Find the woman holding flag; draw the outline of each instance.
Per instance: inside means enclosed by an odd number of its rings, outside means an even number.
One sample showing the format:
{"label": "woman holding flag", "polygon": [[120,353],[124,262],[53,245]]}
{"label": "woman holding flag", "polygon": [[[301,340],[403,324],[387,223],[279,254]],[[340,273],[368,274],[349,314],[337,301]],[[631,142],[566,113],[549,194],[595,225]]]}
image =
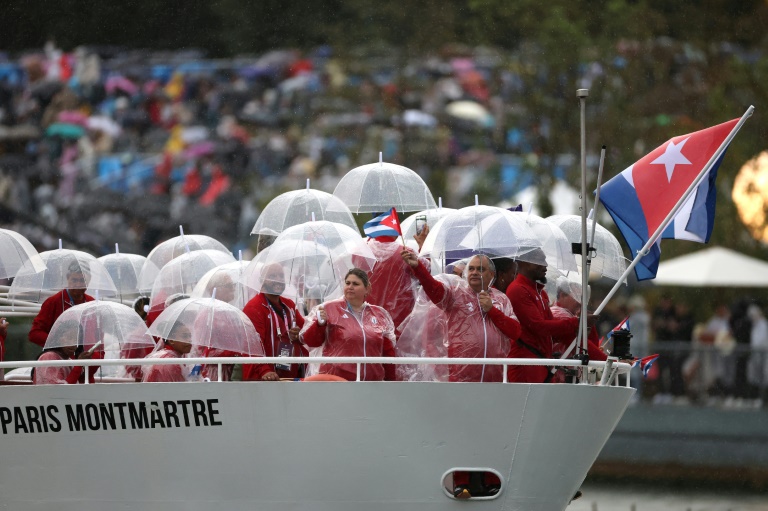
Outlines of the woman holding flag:
{"label": "woman holding flag", "polygon": [[[372,288],[366,272],[353,267],[345,276],[343,286],[344,298],[329,301],[315,307],[310,313],[299,335],[301,341],[310,348],[323,347],[322,356],[395,357],[395,342],[394,325],[391,317],[386,310],[378,306],[367,303],[366,299]],[[361,367],[360,380],[368,381],[395,380],[394,366],[378,364],[365,364]],[[338,376],[349,381],[357,381],[357,368],[355,364],[320,364],[319,373]]]}

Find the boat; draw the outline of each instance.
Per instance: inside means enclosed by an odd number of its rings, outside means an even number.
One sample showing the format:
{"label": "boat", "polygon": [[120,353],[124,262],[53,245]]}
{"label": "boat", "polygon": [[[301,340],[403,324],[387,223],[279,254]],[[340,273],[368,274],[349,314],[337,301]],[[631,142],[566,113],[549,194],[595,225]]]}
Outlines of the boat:
{"label": "boat", "polygon": [[[410,382],[309,382],[103,383],[84,385],[30,385],[6,383],[0,387],[0,508],[18,511],[162,510],[267,510],[358,511],[479,509],[493,510],[561,511],[567,508],[627,406],[635,389],[617,383],[617,374],[629,371],[629,364],[590,361],[590,370],[608,364],[601,382],[574,384]],[[458,500],[452,495],[452,476],[456,471],[494,473],[502,482],[497,494]],[[486,359],[450,360],[454,363],[579,365],[579,360]],[[46,365],[74,365],[74,361],[19,361],[0,363],[4,368]],[[323,362],[375,362],[380,359],[326,358]],[[124,360],[80,361],[84,365],[126,364]],[[446,363],[446,359],[421,359],[419,363]],[[215,358],[206,363],[232,363],[233,359]],[[161,360],[136,360],[137,364],[165,362]],[[402,358],[397,363],[415,363],[415,359]]]}

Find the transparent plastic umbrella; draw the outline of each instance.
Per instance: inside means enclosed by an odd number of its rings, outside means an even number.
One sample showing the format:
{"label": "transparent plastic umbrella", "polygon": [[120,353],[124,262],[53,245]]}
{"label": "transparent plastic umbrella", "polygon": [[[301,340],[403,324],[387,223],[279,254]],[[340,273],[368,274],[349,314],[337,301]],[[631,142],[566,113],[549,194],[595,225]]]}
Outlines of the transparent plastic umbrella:
{"label": "transparent plastic umbrella", "polygon": [[210,270],[202,277],[193,290],[190,296],[194,298],[206,298],[212,296],[215,288],[215,298],[233,305],[240,309],[244,307],[246,303],[258,293],[258,288],[253,287],[247,278],[247,271],[250,261],[236,261],[218,266]]}
{"label": "transparent plastic umbrella", "polygon": [[398,212],[416,211],[435,208],[437,204],[426,184],[418,174],[412,170],[399,165],[381,161],[354,168],[344,175],[335,188],[333,195],[339,198],[354,213],[374,213],[387,211],[394,206]]}
{"label": "transparent plastic umbrella", "polygon": [[430,229],[431,230],[440,219],[457,210],[451,208],[438,207],[436,208],[420,211],[404,218],[400,225],[403,234],[403,238],[408,242],[416,235],[416,218],[420,216],[426,217],[426,222]]}
{"label": "transparent plastic umbrella", "polygon": [[[96,300],[71,307],[63,312],[53,325],[45,345],[45,349],[72,346],[82,346],[82,349],[103,352],[106,359],[121,359],[123,354],[131,350],[155,347],[155,342],[147,332],[146,324],[131,307],[115,302]],[[102,373],[117,375],[122,371],[115,366],[102,368]]]}
{"label": "transparent plastic umbrella", "polygon": [[275,236],[283,232],[286,228],[314,220],[324,220],[346,225],[353,229],[359,230],[350,209],[338,198],[326,192],[308,188],[301,190],[286,192],[272,199],[262,211],[257,220],[250,234]]}
{"label": "transparent plastic umbrella", "polygon": [[[12,300],[18,299],[27,301],[40,303],[49,296],[66,288],[77,289],[86,289],[86,293],[93,295],[97,293],[102,297],[109,296],[116,296],[117,291],[109,273],[102,263],[92,255],[81,251],[65,249],[41,252],[40,256],[47,267],[45,271],[33,273],[33,268],[24,267],[19,271],[11,285],[9,296]],[[68,284],[67,275],[74,272],[83,274],[84,279],[83,283]]]}
{"label": "transparent plastic umbrella", "polygon": [[522,216],[498,207],[479,205],[475,205],[458,210],[442,218],[429,233],[419,255],[448,260],[462,259],[475,254],[482,254],[492,257],[505,257],[522,259],[529,253],[537,248],[542,248],[541,242]]}
{"label": "transparent plastic umbrella", "polygon": [[170,261],[163,267],[155,280],[150,297],[150,310],[157,310],[165,305],[166,300],[174,294],[183,294],[190,295],[195,287],[205,274],[212,269],[221,265],[236,262],[232,254],[211,250],[196,250],[179,256]]}
{"label": "transparent plastic umbrella", "polygon": [[38,273],[44,271],[46,267],[44,262],[32,244],[22,235],[12,230],[0,229],[0,279],[14,277],[23,267],[27,273]]}
{"label": "transparent plastic umbrella", "polygon": [[[553,267],[564,272],[575,272],[578,270],[576,259],[573,254],[571,244],[563,231],[556,225],[537,215],[527,212],[514,212],[512,213],[523,217],[537,238],[542,244],[542,248],[545,254],[548,267]],[[525,253],[518,259],[526,260]]]}
{"label": "transparent plastic umbrella", "polygon": [[117,298],[121,301],[125,299],[134,299],[140,294],[139,287],[139,277],[142,269],[147,258],[138,254],[120,253],[106,255],[98,258],[107,270],[111,277],[115,285],[117,292]]}
{"label": "transparent plastic umbrella", "polygon": [[317,221],[292,227],[283,232],[270,247],[260,253],[248,269],[250,285],[264,292],[283,295],[296,301],[299,305],[318,300],[323,301],[341,294],[340,286],[341,280],[349,269],[357,267],[367,272],[371,271],[376,263],[376,257],[358,231],[343,225],[325,221]]}
{"label": "transparent plastic umbrella", "polygon": [[[624,272],[628,264],[624,257],[622,248],[615,236],[599,224],[596,224],[594,246],[596,250],[596,256],[591,260],[590,277],[606,277],[617,281]],[[565,234],[571,243],[581,243],[581,217],[577,215],[554,215],[546,219],[558,226]],[[591,240],[592,221],[587,219],[588,240]],[[581,271],[581,257],[577,255],[576,260],[579,271]]]}
{"label": "transparent plastic umbrella", "polygon": [[220,242],[213,238],[203,235],[187,235],[181,234],[181,235],[165,241],[156,246],[149,254],[140,274],[139,287],[141,293],[148,293],[153,287],[154,281],[162,267],[175,258],[185,253],[200,250],[215,250],[231,255],[230,250]]}
{"label": "transparent plastic umbrella", "polygon": [[189,298],[173,303],[160,314],[148,330],[151,335],[164,339],[171,339],[183,342],[191,342],[187,339],[174,339],[174,332],[179,331],[178,325],[184,325],[192,334],[191,343],[194,347],[227,351],[247,356],[265,356],[261,341],[251,321],[240,309],[223,301],[212,298]]}

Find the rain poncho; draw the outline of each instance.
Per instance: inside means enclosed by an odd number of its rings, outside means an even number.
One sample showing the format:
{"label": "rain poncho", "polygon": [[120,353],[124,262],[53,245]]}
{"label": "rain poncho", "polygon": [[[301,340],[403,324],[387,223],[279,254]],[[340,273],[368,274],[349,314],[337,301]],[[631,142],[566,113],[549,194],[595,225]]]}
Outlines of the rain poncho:
{"label": "rain poncho", "polygon": [[[443,349],[439,345],[425,348],[424,355],[432,355],[433,351],[439,357],[444,353],[451,358],[504,358],[508,356],[510,345],[510,338],[515,339],[520,335],[520,326],[508,299],[498,290],[491,288],[489,292],[493,303],[493,308],[483,314],[478,301],[478,295],[469,285],[465,279],[450,279],[445,283],[434,279],[423,266],[419,265],[414,271],[426,294],[445,314],[441,315],[433,311],[423,315],[422,323],[430,329],[430,334],[424,337],[429,340],[440,334],[440,324],[444,324],[445,334],[442,340]],[[449,365],[447,369],[435,368],[435,377],[442,380],[468,382],[501,382],[503,378],[503,366],[467,365]],[[418,320],[414,318],[412,328],[414,328]],[[409,338],[405,343],[414,344]]]}
{"label": "rain poncho", "polygon": [[[507,289],[506,293],[519,319],[522,330],[518,340],[512,343],[510,354],[511,358],[552,358],[554,340],[570,343],[578,334],[579,318],[555,319],[549,306],[549,298],[542,285],[535,283],[524,275],[518,274],[515,280]],[[509,381],[515,382],[542,383],[551,379],[548,366],[509,366]]]}
{"label": "rain poncho", "polygon": [[[607,360],[607,355],[599,348],[599,335],[594,325],[589,329],[588,340],[588,355],[590,360],[603,361]],[[555,319],[564,319],[578,317],[567,309],[556,304],[550,308]],[[566,342],[561,339],[553,340],[553,354],[559,358],[571,344],[573,339]],[[558,373],[555,377],[554,382],[565,382],[564,376],[562,371],[558,371]],[[574,353],[578,353],[575,347],[567,358],[573,358]]]}
{"label": "rain poncho", "polygon": [[[188,370],[187,366],[182,364],[176,365],[156,365],[144,366],[142,382],[184,382],[188,380],[187,376]],[[163,347],[155,351],[146,357],[147,359],[164,358],[181,358],[182,355],[163,342]]]}
{"label": "rain poncho", "polygon": [[370,304],[381,306],[389,312],[396,328],[401,324],[410,313],[415,303],[415,285],[412,273],[409,266],[403,261],[401,254],[403,246],[395,242],[382,242],[370,239],[368,244],[377,259],[376,265],[369,274],[371,290],[366,299]]}
{"label": "rain poncho", "polygon": [[[46,299],[41,306],[40,311],[34,319],[28,337],[29,341],[44,348],[48,335],[56,320],[64,311],[75,305],[70,298],[67,290],[65,289]],[[95,299],[89,295],[85,294],[84,302],[91,301]]]}
{"label": "rain poncho", "polygon": [[[305,320],[298,312],[293,301],[283,297],[279,297],[283,307],[283,317],[279,316],[271,307],[267,297],[264,293],[260,293],[246,304],[243,312],[249,317],[261,339],[266,357],[282,356],[281,343],[283,349],[290,345],[290,356],[303,357],[308,356],[308,351],[301,343],[291,342],[288,337],[288,331],[294,322],[300,328],[304,326]],[[260,380],[266,373],[274,371],[282,378],[297,378],[302,377],[300,364],[292,364],[289,369],[277,368],[272,364],[244,364],[243,369],[243,380]]]}
{"label": "rain poncho", "polygon": [[[35,367],[33,377],[33,384],[75,384],[79,382],[83,373],[83,366],[77,366],[73,367]],[[53,349],[42,353],[38,360],[42,361],[53,360],[68,360],[59,349]],[[98,369],[97,365],[89,367],[89,382],[94,383],[93,376]],[[95,352],[93,358],[100,358],[100,353]]]}
{"label": "rain poncho", "polygon": [[[311,311],[300,333],[300,340],[309,347],[323,347],[322,356],[365,356],[370,357],[395,356],[395,342],[394,325],[388,312],[383,308],[365,303],[360,320],[348,309],[346,300],[342,298],[323,303],[327,319],[326,325],[320,326],[317,322],[317,306]],[[392,365],[364,364],[361,368],[361,380],[370,381],[394,380],[396,375]],[[336,375],[351,381],[356,381],[356,364],[320,364],[319,373]]]}

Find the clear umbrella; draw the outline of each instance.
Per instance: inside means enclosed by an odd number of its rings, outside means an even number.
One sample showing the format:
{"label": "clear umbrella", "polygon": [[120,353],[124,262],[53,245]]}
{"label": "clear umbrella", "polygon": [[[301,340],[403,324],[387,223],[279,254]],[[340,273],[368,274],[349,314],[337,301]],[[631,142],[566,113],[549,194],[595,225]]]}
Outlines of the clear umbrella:
{"label": "clear umbrella", "polygon": [[425,217],[426,222],[430,229],[431,230],[440,219],[457,210],[450,208],[438,207],[417,212],[403,219],[400,225],[403,235],[403,239],[410,242],[416,234],[416,219],[419,217]]}
{"label": "clear umbrella", "polygon": [[213,238],[203,235],[184,235],[183,230],[181,235],[165,241],[156,246],[149,254],[140,274],[139,287],[141,293],[148,293],[153,287],[154,281],[160,270],[169,262],[179,256],[188,252],[200,250],[215,250],[231,255],[230,250],[220,242]]}
{"label": "clear umbrella", "polygon": [[394,206],[398,212],[417,211],[434,208],[437,206],[433,197],[427,186],[420,176],[412,170],[399,165],[379,161],[379,162],[356,167],[348,172],[339,182],[334,191],[333,195],[339,198],[354,213],[377,213],[387,211]]}
{"label": "clear umbrella", "polygon": [[247,278],[250,261],[237,261],[212,268],[202,277],[193,290],[190,296],[194,298],[205,298],[213,296],[215,289],[215,298],[233,305],[240,309],[244,307],[248,301],[258,293],[258,287],[254,287]]}
{"label": "clear umbrella", "polygon": [[259,216],[251,234],[276,236],[289,227],[314,220],[325,220],[345,225],[355,230],[359,229],[349,209],[340,199],[329,193],[308,188],[281,194],[268,203]]}
{"label": "clear umbrella", "polygon": [[463,208],[448,215],[441,219],[430,232],[423,245],[420,255],[439,259],[450,260],[462,259],[475,254],[482,254],[492,257],[506,257],[524,260],[527,254],[543,246],[535,234],[525,221],[524,217],[501,208],[490,206],[476,205]]}
{"label": "clear umbrella", "polygon": [[174,332],[180,331],[177,325],[183,325],[192,333],[191,345],[206,350],[214,349],[249,356],[265,356],[261,341],[251,321],[240,309],[223,301],[212,298],[189,298],[173,303],[161,313],[148,330],[151,335],[164,339],[171,339],[183,342],[191,342],[187,339],[174,339]]}
{"label": "clear umbrella", "polygon": [[116,287],[117,293],[117,298],[121,301],[128,299],[134,299],[140,294],[139,287],[139,277],[142,269],[147,258],[137,254],[121,253],[117,252],[114,254],[110,254],[97,258],[107,270],[111,277]]}
{"label": "clear umbrella", "polygon": [[[531,213],[517,212],[512,212],[523,217],[528,225],[542,244],[542,248],[545,254],[548,266],[564,272],[574,272],[578,270],[577,263],[572,251],[571,243],[562,230],[556,225],[537,215]],[[519,259],[526,260],[524,253]]]}
{"label": "clear umbrella", "polygon": [[372,270],[376,262],[376,257],[357,231],[343,225],[325,221],[318,221],[292,227],[283,232],[277,239],[274,244],[260,254],[251,264],[249,271],[251,285],[262,291],[280,294],[296,300],[297,304],[318,300],[323,301],[340,294],[340,281],[349,269],[357,267],[367,272]]}
{"label": "clear umbrella", "polygon": [[[119,359],[130,350],[150,348],[154,348],[155,342],[147,332],[146,325],[130,306],[112,302],[96,300],[71,307],[63,312],[53,325],[45,345],[44,349],[78,346],[85,350],[103,352],[105,359]],[[115,365],[115,369],[103,368],[103,372],[115,376],[120,372]]]}
{"label": "clear umbrella", "polygon": [[[616,237],[599,224],[596,224],[594,246],[596,253],[591,262],[590,277],[606,277],[617,281],[624,272],[628,264],[620,244]],[[581,243],[581,217],[577,215],[554,215],[546,219],[558,226],[565,234],[571,243]],[[588,240],[591,240],[592,221],[588,219],[587,224]],[[576,257],[577,266],[581,272],[581,257]]]}
{"label": "clear umbrella", "polygon": [[14,231],[4,229],[0,229],[0,279],[14,277],[24,266],[26,273],[38,273],[44,271],[46,268],[45,264],[37,251],[25,237]]}
{"label": "clear umbrella", "polygon": [[189,295],[205,274],[212,269],[221,265],[236,262],[232,254],[211,250],[197,250],[179,256],[170,261],[163,267],[155,280],[150,297],[150,310],[157,310],[165,306],[166,300],[174,294],[184,294]]}
{"label": "clear umbrella", "polygon": [[[42,252],[40,256],[46,266],[46,271],[33,273],[32,268],[25,267],[20,270],[13,282],[9,292],[11,299],[17,299],[40,303],[49,296],[66,288],[75,289],[86,289],[86,293],[93,295],[97,293],[102,296],[115,296],[117,292],[116,288],[108,271],[100,261],[90,254],[80,251],[60,248],[56,250]],[[80,282],[68,283],[68,275],[73,273],[83,273],[84,280]]]}

